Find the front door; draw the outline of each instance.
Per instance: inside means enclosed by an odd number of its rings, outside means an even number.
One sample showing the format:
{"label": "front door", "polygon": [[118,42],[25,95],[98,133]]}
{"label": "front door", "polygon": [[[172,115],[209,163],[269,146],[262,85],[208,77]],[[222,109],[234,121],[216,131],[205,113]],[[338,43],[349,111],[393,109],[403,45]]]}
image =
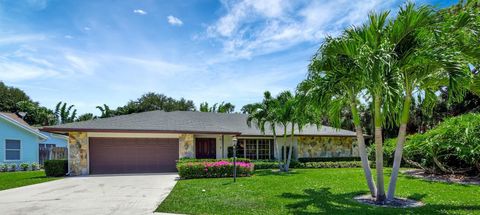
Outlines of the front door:
{"label": "front door", "polygon": [[196,149],[195,147],[196,153],[196,158],[199,159],[215,159],[216,157],[216,139],[214,138],[197,138],[196,141]]}

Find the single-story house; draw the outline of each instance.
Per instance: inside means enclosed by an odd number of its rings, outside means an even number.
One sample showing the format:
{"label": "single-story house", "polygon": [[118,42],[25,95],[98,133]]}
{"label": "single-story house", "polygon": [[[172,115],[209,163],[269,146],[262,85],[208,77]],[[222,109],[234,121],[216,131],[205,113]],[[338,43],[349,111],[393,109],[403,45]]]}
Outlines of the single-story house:
{"label": "single-story house", "polygon": [[38,129],[32,127],[21,118],[14,113],[10,113],[0,112],[0,163],[18,164],[17,166],[22,163],[39,163],[39,143],[49,139],[46,135],[41,133]]}
{"label": "single-story house", "polygon": [[[71,175],[129,173],[165,172],[176,171],[175,166],[176,159],[188,157],[195,158],[209,158],[218,159],[231,157],[233,151],[232,146],[232,139],[235,135],[238,139],[237,156],[252,159],[273,159],[278,156],[274,147],[272,131],[268,130],[264,134],[253,124],[250,128],[246,123],[248,115],[235,113],[219,113],[180,111],[168,112],[158,111],[139,113],[45,127],[40,130],[44,131],[68,134],[69,138],[68,148],[69,170]],[[326,157],[359,156],[355,145],[355,132],[324,126],[305,126],[302,130],[295,132],[293,147],[294,158],[307,157]],[[277,132],[280,148],[284,145],[282,128],[278,127]],[[290,138],[287,139],[287,147],[290,142]],[[291,129],[287,129],[288,135]]]}

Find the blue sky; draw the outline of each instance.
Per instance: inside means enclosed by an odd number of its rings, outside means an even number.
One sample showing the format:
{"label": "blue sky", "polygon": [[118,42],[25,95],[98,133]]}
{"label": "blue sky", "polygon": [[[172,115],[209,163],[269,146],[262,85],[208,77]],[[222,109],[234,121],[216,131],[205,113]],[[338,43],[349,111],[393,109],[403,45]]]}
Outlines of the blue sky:
{"label": "blue sky", "polygon": [[[264,90],[269,90],[275,94],[283,90],[293,90],[300,81],[305,78],[308,63],[326,35],[336,35],[345,27],[362,24],[369,11],[392,10],[392,14],[405,1],[363,0],[294,0],[290,1],[272,0],[219,1],[214,0],[158,1],[150,0],[96,1],[40,0],[0,0],[0,80],[8,85],[21,88],[34,100],[52,109],[59,100],[74,104],[80,113],[91,112],[99,114],[95,107],[104,103],[113,108],[120,106],[146,92],[152,91],[176,98],[192,99],[196,104],[206,101],[210,103],[225,101],[234,103],[238,110],[245,104],[260,101]],[[424,0],[416,2],[433,4],[440,9],[457,1]]]}

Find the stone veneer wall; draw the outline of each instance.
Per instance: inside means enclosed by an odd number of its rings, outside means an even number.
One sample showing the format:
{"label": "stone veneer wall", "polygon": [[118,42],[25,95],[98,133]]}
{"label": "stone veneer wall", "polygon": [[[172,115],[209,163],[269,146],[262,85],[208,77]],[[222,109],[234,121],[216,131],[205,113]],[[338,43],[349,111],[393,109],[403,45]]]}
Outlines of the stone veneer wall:
{"label": "stone veneer wall", "polygon": [[312,157],[341,157],[358,156],[356,144],[356,138],[348,137],[298,137],[298,150],[297,150],[299,158]]}
{"label": "stone veneer wall", "polygon": [[179,158],[183,158],[187,157],[189,158],[193,158],[195,157],[194,142],[194,135],[192,134],[181,134],[179,138]]}
{"label": "stone veneer wall", "polygon": [[69,148],[69,157],[68,161],[70,174],[75,176],[80,175],[85,175],[89,174],[88,151],[89,151],[88,146],[88,138],[86,132],[69,132],[69,142],[68,140]]}

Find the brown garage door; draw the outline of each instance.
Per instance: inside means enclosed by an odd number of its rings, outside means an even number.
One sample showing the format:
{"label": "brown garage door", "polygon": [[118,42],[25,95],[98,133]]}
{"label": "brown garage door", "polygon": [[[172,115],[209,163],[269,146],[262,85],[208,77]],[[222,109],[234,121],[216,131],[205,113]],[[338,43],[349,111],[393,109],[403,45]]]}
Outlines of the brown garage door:
{"label": "brown garage door", "polygon": [[89,138],[90,174],[105,174],[128,173],[147,173],[168,172],[172,172],[176,171],[175,162],[178,158],[179,154],[178,139],[169,139],[163,138],[161,139],[155,138]]}

